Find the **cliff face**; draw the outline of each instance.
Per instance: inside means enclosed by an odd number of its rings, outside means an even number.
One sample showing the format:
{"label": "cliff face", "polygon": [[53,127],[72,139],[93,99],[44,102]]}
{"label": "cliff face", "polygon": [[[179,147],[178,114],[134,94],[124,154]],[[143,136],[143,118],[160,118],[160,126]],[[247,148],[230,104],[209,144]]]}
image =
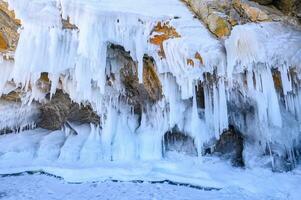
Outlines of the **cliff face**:
{"label": "cliff face", "polygon": [[[0,86],[1,105],[11,104],[24,108],[31,105],[35,108],[16,119],[12,117],[0,121],[0,126],[6,133],[22,127],[32,128],[36,126],[52,130],[57,130],[67,126],[78,134],[77,124],[93,123],[87,132],[98,138],[103,150],[102,157],[117,160],[125,158],[121,152],[126,152],[126,159],[161,159],[167,149],[175,149],[179,151],[187,146],[191,154],[199,156],[207,152],[228,152],[228,147],[234,144],[236,160],[249,166],[267,164],[253,162],[255,158],[274,155],[273,167],[280,170],[292,168],[295,164],[301,143],[300,133],[301,107],[300,85],[301,53],[300,8],[299,1],[264,1],[226,0],[220,1],[180,0],[170,0],[165,2],[144,0],[138,1],[126,0],[122,3],[116,0],[107,0],[100,2],[85,2],[66,0],[28,1],[8,0],[8,4],[2,0],[0,6],[0,51],[3,58],[1,63]],[[181,148],[171,146],[175,144],[182,144]],[[163,142],[167,145],[165,150],[162,146]],[[216,150],[209,147],[216,145]],[[9,106],[3,106],[3,111]]]}

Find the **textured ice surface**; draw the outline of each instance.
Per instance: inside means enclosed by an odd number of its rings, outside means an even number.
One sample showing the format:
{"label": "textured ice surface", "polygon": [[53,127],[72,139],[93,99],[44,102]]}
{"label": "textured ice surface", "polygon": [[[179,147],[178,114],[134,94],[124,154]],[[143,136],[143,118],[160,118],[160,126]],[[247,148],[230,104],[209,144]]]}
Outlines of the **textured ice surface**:
{"label": "textured ice surface", "polygon": [[[62,180],[44,175],[28,175],[15,176],[1,177],[0,188],[0,197],[9,200],[21,199],[25,200],[34,199],[45,199],[50,200],[59,199],[74,200],[89,199],[94,200],[98,199],[123,200],[148,200],[152,199],[161,200],[169,199],[182,200],[221,200],[225,199],[238,200],[245,199],[243,200],[280,199],[284,199],[281,197],[276,197],[271,194],[267,194],[265,195],[252,192],[236,187],[230,187],[217,191],[216,190],[208,191],[183,186],[171,185],[167,183],[153,183],[153,184],[146,182],[141,183],[137,182],[113,182],[109,181],[99,182],[92,182],[77,184],[69,184]],[[292,199],[289,194],[283,198],[286,199]]]}
{"label": "textured ice surface", "polygon": [[2,100],[0,100],[0,117],[1,121],[0,126],[0,130],[6,131],[11,132],[9,131],[14,131],[21,130],[25,128],[31,128],[35,127],[35,122],[39,116],[39,112],[38,108],[36,104],[28,105],[24,105],[23,106],[21,102],[14,102]]}

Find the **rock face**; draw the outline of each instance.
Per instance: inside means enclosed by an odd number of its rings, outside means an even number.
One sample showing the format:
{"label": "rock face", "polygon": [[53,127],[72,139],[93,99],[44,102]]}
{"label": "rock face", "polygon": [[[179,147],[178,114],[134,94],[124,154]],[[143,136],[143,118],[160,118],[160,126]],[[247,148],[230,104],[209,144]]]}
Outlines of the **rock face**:
{"label": "rock face", "polygon": [[234,0],[233,3],[233,7],[238,11],[241,16],[243,16],[253,22],[258,22],[271,20],[270,19],[268,15],[265,11],[255,4],[250,3],[252,2],[238,0]]}
{"label": "rock face", "polygon": [[[292,18],[288,18],[284,15],[289,15],[300,19],[301,14],[301,5],[300,1],[296,0],[257,0],[253,1],[243,0],[184,0],[202,21],[207,25],[209,30],[215,35],[220,38],[230,35],[233,26],[240,24],[244,24],[250,22],[275,21],[284,21],[292,23],[296,23],[296,19]],[[283,13],[279,12],[282,11]]]}
{"label": "rock face", "polygon": [[100,123],[100,119],[92,110],[90,106],[85,106],[77,104],[72,102],[68,95],[63,93],[62,91],[57,91],[56,93],[49,102],[45,104],[40,107],[41,113],[39,120],[37,124],[39,127],[51,130],[56,130],[61,129],[64,124],[68,121],[82,123],[91,123],[98,124]]}
{"label": "rock face", "polygon": [[[128,103],[134,107],[135,113],[140,114],[145,106],[152,104],[156,102],[162,98],[162,87],[160,81],[156,72],[154,61],[149,57],[145,56],[143,60],[143,83],[139,83],[138,77],[137,64],[132,59],[128,52],[126,52],[121,46],[112,45],[111,48],[121,57],[120,59],[125,61],[124,66],[120,70],[120,79],[123,84],[125,88],[125,92],[124,97]],[[115,75],[113,73],[111,79],[113,80]]]}
{"label": "rock face", "polygon": [[194,0],[184,0],[191,8],[201,19],[208,27],[210,31],[218,37],[224,37],[229,35],[231,31],[231,23],[229,22],[228,17],[225,13],[225,12],[229,11],[229,9],[228,2],[224,0],[220,1],[218,0],[210,1],[204,0],[206,1]]}
{"label": "rock face", "polygon": [[264,5],[268,5],[272,3],[274,1],[272,0],[252,0],[260,4]]}
{"label": "rock face", "polygon": [[230,128],[230,130],[223,133],[220,137],[215,146],[215,152],[220,153],[227,158],[230,158],[233,165],[236,166],[244,166],[243,157],[243,146],[244,140],[242,134],[241,134],[233,129],[235,128]]}
{"label": "rock face", "polygon": [[8,10],[8,5],[6,2],[0,1],[0,52],[14,51],[16,48],[18,40],[19,35],[17,31],[20,26],[20,21],[16,19],[15,20],[14,12]]}
{"label": "rock face", "polygon": [[300,19],[301,15],[301,2],[298,0],[274,0],[273,2],[278,9],[279,9],[286,14],[299,17]]}

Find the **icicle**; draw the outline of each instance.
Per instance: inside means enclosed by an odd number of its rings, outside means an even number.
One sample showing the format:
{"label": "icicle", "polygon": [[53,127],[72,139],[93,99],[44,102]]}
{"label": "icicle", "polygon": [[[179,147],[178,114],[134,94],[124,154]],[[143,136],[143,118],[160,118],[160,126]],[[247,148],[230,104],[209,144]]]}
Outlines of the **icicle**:
{"label": "icicle", "polygon": [[191,113],[190,123],[190,127],[187,132],[194,138],[194,143],[197,149],[198,155],[200,156],[202,151],[202,147],[204,143],[208,142],[211,138],[209,137],[211,137],[205,123],[204,119],[200,119],[198,111],[197,104],[196,92],[194,92],[193,99],[192,98],[193,102]]}
{"label": "icicle", "polygon": [[96,126],[92,124],[90,124],[90,133],[82,148],[80,152],[80,161],[83,163],[92,164],[96,162],[101,160],[102,156],[101,147],[100,134],[101,134],[99,126]]}
{"label": "icicle", "polygon": [[289,71],[283,66],[279,68],[279,69],[281,76],[282,87],[284,95],[287,95],[287,93],[292,91],[292,83],[289,76]]}
{"label": "icicle", "polygon": [[219,78],[218,86],[219,106],[219,114],[218,112],[219,120],[219,133],[221,133],[226,129],[228,129],[228,113],[227,104],[226,93],[224,80],[221,78],[220,80]]}
{"label": "icicle", "polygon": [[143,160],[154,160],[161,159],[163,155],[163,149],[162,151],[163,146],[162,141],[163,143],[163,138],[164,134],[167,130],[167,129],[166,125],[162,119],[162,114],[160,113],[154,113],[150,110],[151,111],[147,113],[152,113],[151,115],[143,114],[142,115],[141,124],[138,130],[137,129],[138,137],[138,153],[140,159]]}
{"label": "icicle", "polygon": [[111,145],[113,141],[114,135],[116,134],[116,130],[119,122],[118,114],[111,103],[110,101],[110,103],[107,109],[108,109],[106,118],[103,125],[103,131],[102,129],[101,139],[103,147],[103,155],[105,160],[111,160],[112,158],[112,152]]}

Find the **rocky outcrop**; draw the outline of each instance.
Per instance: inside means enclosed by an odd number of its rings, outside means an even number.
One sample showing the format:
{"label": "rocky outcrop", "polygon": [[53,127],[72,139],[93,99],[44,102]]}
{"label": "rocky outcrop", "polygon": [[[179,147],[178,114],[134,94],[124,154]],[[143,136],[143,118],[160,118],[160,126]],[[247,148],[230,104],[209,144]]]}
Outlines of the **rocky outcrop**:
{"label": "rocky outcrop", "polygon": [[214,152],[221,154],[224,157],[231,159],[232,164],[235,166],[244,166],[243,157],[243,146],[244,140],[242,134],[238,132],[232,127],[227,131],[222,134],[216,144],[214,150]]}
{"label": "rocky outcrop", "polygon": [[[296,24],[298,20],[294,17],[300,17],[301,3],[297,0],[274,0],[276,1],[268,0],[257,0],[253,1],[243,0],[184,0],[189,6],[196,14],[207,26],[210,31],[219,38],[231,35],[230,34],[233,26],[240,24],[244,24],[250,22],[275,21],[283,21],[288,22],[292,24]],[[292,17],[287,17],[286,15],[290,15]]]}
{"label": "rocky outcrop", "polygon": [[57,91],[55,95],[45,104],[40,107],[41,113],[38,124],[37,125],[42,128],[53,130],[61,129],[64,124],[68,121],[80,123],[89,123],[100,124],[100,118],[93,111],[90,106],[80,105],[76,103],[72,102],[68,95],[63,93],[62,91]]}
{"label": "rocky outcrop", "polygon": [[299,0],[274,0],[273,3],[276,7],[284,13],[288,15],[295,16],[299,18],[300,21],[301,17],[301,1]]}
{"label": "rocky outcrop", "polygon": [[233,6],[240,15],[247,19],[253,22],[258,22],[271,20],[264,8],[260,7],[260,6],[248,1],[236,0],[233,1]]}
{"label": "rocky outcrop", "polygon": [[6,2],[0,1],[0,52],[14,51],[16,48],[19,36],[19,35],[17,31],[20,25],[20,20],[15,19],[15,16],[13,11],[8,10],[8,5]]}
{"label": "rocky outcrop", "polygon": [[228,17],[225,13],[230,11],[229,8],[230,8],[227,1],[223,1],[215,0],[211,1],[189,0],[184,0],[196,14],[208,27],[210,31],[218,37],[224,37],[229,35],[231,31],[231,23],[228,18]]}
{"label": "rocky outcrop", "polygon": [[252,0],[260,4],[264,5],[268,5],[272,3],[274,1],[272,0]]}
{"label": "rocky outcrop", "polygon": [[[125,89],[124,98],[126,102],[134,107],[134,112],[137,114],[141,114],[143,108],[149,104],[153,104],[162,98],[162,87],[158,76],[156,71],[155,64],[152,58],[144,55],[143,64],[143,83],[140,83],[138,78],[137,63],[133,61],[128,51],[127,53],[121,46],[112,45],[111,48],[113,48],[115,52],[119,55],[124,62],[124,66],[120,70],[120,79]],[[112,74],[110,79],[114,82],[114,74]]]}

